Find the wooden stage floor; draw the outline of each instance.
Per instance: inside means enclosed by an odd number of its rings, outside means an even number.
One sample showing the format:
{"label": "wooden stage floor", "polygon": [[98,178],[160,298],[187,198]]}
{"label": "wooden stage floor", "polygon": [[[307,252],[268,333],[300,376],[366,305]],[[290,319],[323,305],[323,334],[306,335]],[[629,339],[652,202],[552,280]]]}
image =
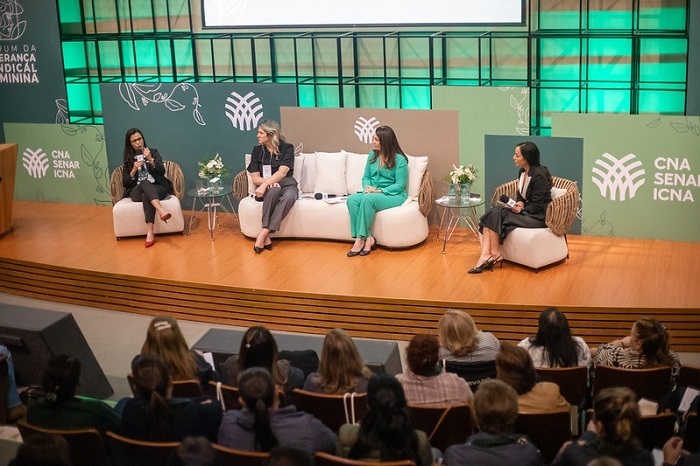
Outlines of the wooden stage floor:
{"label": "wooden stage floor", "polygon": [[479,243],[469,230],[458,230],[442,255],[442,241],[436,242],[434,227],[425,243],[411,249],[391,251],[381,248],[366,257],[346,258],[350,243],[306,240],[275,240],[273,250],[257,255],[252,251],[253,241],[242,236],[234,217],[224,214],[211,242],[204,214],[198,214],[191,234],[160,236],[153,248],[144,249],[144,238],[114,239],[110,207],[15,201],[13,213],[14,231],[0,239],[0,291],[40,299],[152,315],[167,313],[183,319],[242,326],[260,323],[276,330],[322,333],[333,327],[343,327],[356,336],[405,340],[417,333],[434,332],[439,318],[446,308],[461,308],[473,315],[480,329],[492,331],[501,339],[515,341],[535,333],[539,311],[553,305],[566,312],[575,333],[594,345],[628,334],[632,322],[639,316],[654,315],[671,328],[674,348],[680,351],[700,352],[700,243],[576,236],[569,236],[570,260],[538,272],[506,262],[503,268],[473,276],[466,273],[478,256]]}

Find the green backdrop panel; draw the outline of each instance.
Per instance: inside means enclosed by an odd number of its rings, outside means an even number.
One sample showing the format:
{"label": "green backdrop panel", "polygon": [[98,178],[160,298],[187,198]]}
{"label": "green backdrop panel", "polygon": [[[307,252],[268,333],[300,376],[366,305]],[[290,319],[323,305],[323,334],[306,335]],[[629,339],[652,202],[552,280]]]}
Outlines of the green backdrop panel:
{"label": "green backdrop panel", "polygon": [[111,198],[109,192],[109,173],[107,165],[103,127],[97,126],[16,123],[4,123],[4,130],[8,139],[18,143],[18,159],[15,188],[15,200],[84,204],[111,205]]}
{"label": "green backdrop panel", "polygon": [[584,141],[583,178],[585,196],[583,198],[583,233],[589,235],[686,241],[700,241],[700,189],[700,117],[644,115],[594,115],[558,114],[553,116],[553,134],[560,136],[582,137]]}

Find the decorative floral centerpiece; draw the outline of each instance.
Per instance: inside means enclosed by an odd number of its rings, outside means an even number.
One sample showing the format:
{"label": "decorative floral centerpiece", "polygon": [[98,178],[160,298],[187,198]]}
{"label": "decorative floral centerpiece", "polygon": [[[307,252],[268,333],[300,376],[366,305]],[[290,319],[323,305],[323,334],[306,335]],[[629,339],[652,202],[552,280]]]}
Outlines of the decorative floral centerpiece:
{"label": "decorative floral centerpiece", "polygon": [[221,158],[218,152],[213,159],[206,161],[198,162],[199,167],[199,177],[204,179],[219,178],[227,177],[230,172],[229,168],[224,165]]}
{"label": "decorative floral centerpiece", "polygon": [[464,184],[471,186],[476,179],[478,171],[472,164],[465,167],[464,165],[457,166],[453,165],[454,170],[450,171],[448,175],[446,176],[446,180],[452,183],[457,186],[460,186]]}

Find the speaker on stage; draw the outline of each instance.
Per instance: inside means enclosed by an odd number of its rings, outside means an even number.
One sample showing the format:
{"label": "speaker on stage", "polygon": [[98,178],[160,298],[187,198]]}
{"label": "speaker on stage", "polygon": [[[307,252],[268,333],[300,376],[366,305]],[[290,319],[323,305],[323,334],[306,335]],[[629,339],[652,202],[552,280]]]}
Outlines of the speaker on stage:
{"label": "speaker on stage", "polygon": [[11,305],[0,304],[0,344],[7,347],[12,354],[18,385],[42,385],[43,372],[51,356],[61,354],[71,355],[81,361],[81,375],[77,394],[102,399],[110,397],[114,392],[76,322],[72,314]]}
{"label": "speaker on stage", "polygon": [[17,144],[0,144],[0,238],[5,234],[11,230],[12,204],[13,206],[15,179],[16,163],[18,148]]}

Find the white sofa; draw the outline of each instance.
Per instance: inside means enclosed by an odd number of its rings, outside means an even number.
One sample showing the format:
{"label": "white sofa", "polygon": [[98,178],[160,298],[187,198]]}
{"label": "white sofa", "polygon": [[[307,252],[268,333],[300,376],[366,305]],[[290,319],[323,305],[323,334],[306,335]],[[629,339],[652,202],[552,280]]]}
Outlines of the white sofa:
{"label": "white sofa", "polygon": [[[351,241],[349,214],[345,202],[334,204],[312,198],[315,193],[333,194],[340,196],[362,190],[362,177],[368,155],[343,151],[333,153],[325,152],[302,153],[295,156],[294,175],[300,189],[300,197],[282,222],[280,230],[274,233],[272,237],[303,238],[312,238]],[[378,245],[393,248],[409,247],[424,241],[428,235],[428,222],[426,217],[432,205],[432,183],[427,169],[428,157],[408,157],[409,164],[408,199],[400,206],[378,212],[375,218],[372,231]],[[240,201],[238,213],[242,233],[249,237],[256,237],[261,229],[262,203],[252,198],[255,187],[248,172],[244,171],[239,173],[234,181],[234,192]],[[249,153],[246,157],[246,167],[250,159]]]}

